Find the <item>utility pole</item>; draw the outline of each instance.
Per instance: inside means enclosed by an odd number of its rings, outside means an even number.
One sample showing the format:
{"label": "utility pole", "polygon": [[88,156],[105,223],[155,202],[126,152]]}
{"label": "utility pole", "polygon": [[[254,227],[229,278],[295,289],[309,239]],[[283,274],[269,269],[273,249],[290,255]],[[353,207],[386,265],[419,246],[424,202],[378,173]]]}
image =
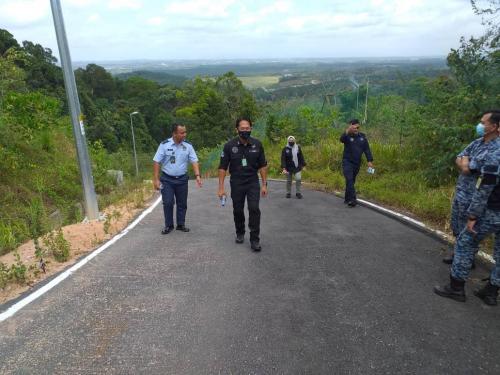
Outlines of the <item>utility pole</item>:
{"label": "utility pole", "polygon": [[369,80],[368,78],[367,83],[366,94],[365,107],[364,122],[363,120],[364,124],[366,124],[367,118],[367,113],[368,97]]}
{"label": "utility pole", "polygon": [[140,112],[136,111],[133,111],[135,112],[130,113],[130,120],[132,137],[133,145],[134,159],[135,163],[136,177],[138,176],[139,172],[138,168],[138,164],[136,152],[136,147],[134,130],[133,126],[133,122],[132,117]]}
{"label": "utility pole", "polygon": [[83,120],[83,116],[81,113],[75,78],[72,66],[60,1],[58,0],[50,0],[56,34],[64,80],[75,140],[76,148],[84,194],[85,212],[88,219],[93,220],[99,218],[99,210],[94,185],[90,162],[85,135]]}
{"label": "utility pole", "polygon": [[357,85],[357,94],[356,107],[356,111],[360,110],[359,109],[359,85]]}

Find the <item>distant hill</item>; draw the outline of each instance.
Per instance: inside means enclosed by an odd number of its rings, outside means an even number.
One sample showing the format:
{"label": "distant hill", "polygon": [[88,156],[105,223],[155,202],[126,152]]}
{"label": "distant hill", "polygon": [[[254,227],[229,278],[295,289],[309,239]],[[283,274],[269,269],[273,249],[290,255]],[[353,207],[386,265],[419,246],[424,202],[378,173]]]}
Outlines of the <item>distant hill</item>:
{"label": "distant hill", "polygon": [[116,77],[119,79],[125,80],[131,77],[140,77],[157,82],[161,85],[168,84],[177,86],[181,86],[187,79],[186,77],[180,75],[176,75],[159,71],[137,70],[139,71],[134,71],[130,72],[117,74]]}

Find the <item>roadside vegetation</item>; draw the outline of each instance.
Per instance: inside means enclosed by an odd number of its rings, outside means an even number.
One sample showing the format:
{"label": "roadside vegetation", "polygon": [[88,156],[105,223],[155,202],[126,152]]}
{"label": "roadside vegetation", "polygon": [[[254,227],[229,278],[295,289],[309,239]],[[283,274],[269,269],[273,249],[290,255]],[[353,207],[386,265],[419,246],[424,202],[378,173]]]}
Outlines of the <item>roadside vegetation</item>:
{"label": "roadside vegetation", "polygon": [[[375,159],[376,174],[372,176],[361,171],[357,185],[360,195],[413,214],[446,230],[456,174],[453,161],[456,154],[474,138],[474,128],[482,111],[500,104],[500,73],[499,28],[493,21],[498,9],[479,9],[473,1],[473,9],[488,27],[487,33],[479,38],[462,39],[459,48],[450,51],[445,64],[434,61],[384,67],[371,65],[334,68],[317,65],[304,67],[306,71],[276,72],[274,65],[266,65],[266,71],[260,77],[253,66],[241,80],[233,72],[186,79],[163,74],[143,72],[116,77],[94,63],[75,71],[93,169],[94,181],[101,209],[125,198],[133,200],[136,208],[144,204],[144,181],[151,178],[151,160],[158,144],[169,136],[169,124],[180,122],[188,125],[188,138],[198,151],[204,173],[215,176],[222,144],[234,134],[234,121],[242,115],[256,119],[253,135],[262,139],[266,147],[271,176],[280,177],[280,154],[287,135],[294,135],[302,146],[308,166],[302,178],[327,190],[344,190],[344,180],[340,170],[342,149],[338,138],[351,118],[362,119],[362,129],[368,136]],[[44,272],[48,260],[66,261],[71,251],[60,227],[83,220],[81,187],[70,121],[68,115],[61,70],[50,50],[30,41],[19,42],[6,30],[0,30],[0,255],[11,252],[28,239],[35,240],[36,264],[24,265],[19,257],[13,264],[0,264],[0,289],[10,282],[26,283],[28,272]],[[133,119],[140,171],[137,177],[132,156],[131,112],[139,112]],[[117,218],[112,214],[107,219],[106,232]],[[123,171],[123,184],[118,181],[113,170]]]}

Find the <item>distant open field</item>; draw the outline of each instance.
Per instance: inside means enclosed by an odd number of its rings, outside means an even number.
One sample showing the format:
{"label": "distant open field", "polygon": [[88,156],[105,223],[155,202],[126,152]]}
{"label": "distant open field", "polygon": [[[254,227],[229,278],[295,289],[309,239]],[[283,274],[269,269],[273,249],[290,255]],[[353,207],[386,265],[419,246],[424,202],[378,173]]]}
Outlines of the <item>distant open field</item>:
{"label": "distant open field", "polygon": [[238,77],[248,89],[255,89],[261,87],[266,87],[270,86],[279,82],[280,75],[270,75],[272,76],[263,75],[261,76],[240,76]]}

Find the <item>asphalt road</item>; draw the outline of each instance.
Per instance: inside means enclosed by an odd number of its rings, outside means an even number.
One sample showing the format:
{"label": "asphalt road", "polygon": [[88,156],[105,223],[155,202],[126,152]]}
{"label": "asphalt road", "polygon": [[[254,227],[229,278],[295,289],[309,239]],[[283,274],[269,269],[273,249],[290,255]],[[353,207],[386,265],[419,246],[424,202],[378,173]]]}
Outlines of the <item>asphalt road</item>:
{"label": "asphalt road", "polygon": [[500,374],[500,308],[487,307],[472,294],[472,289],[486,270],[475,270],[467,289],[468,302],[460,303],[438,297],[432,293],[432,286],[447,281],[448,268],[440,262],[440,243],[424,234],[364,207],[346,208],[341,199],[325,193],[305,190],[303,200],[285,199],[284,184],[271,182],[269,197],[261,201],[262,216],[261,253],[251,252],[247,236],[244,245],[235,245],[231,203],[222,209],[215,195],[216,181],[208,181],[202,189],[190,186],[187,224],[191,233],[174,232],[162,237],[162,209],[160,205],[128,234],[56,287],[0,324],[0,374],[374,374]]}

